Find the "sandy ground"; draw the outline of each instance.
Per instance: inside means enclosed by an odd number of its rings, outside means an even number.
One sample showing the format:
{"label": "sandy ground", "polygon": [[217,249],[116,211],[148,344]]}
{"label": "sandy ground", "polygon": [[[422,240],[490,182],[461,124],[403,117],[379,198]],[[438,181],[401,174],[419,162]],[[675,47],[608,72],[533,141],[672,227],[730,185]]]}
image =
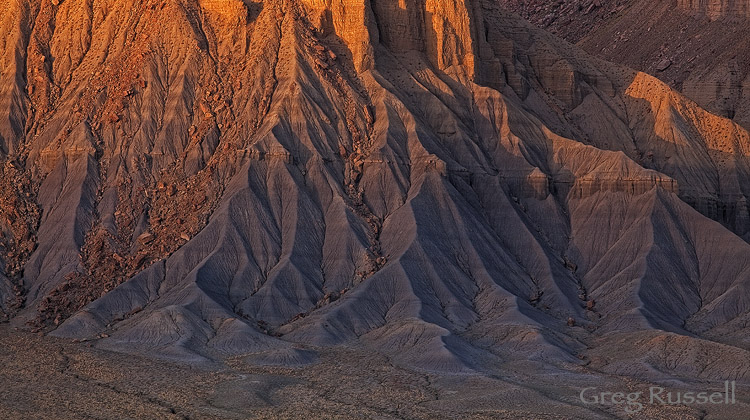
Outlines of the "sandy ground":
{"label": "sandy ground", "polygon": [[603,389],[639,389],[648,385],[587,371],[568,371],[532,364],[516,363],[498,368],[506,374],[493,377],[469,374],[446,375],[414,371],[395,366],[386,358],[363,349],[345,348],[322,352],[318,362],[305,367],[287,368],[250,366],[241,357],[212,365],[187,365],[104,351],[88,345],[14,330],[6,324],[0,327],[0,419],[242,419],[247,418],[270,419],[503,419],[694,418],[739,419],[748,409],[748,393],[738,389],[738,405],[713,407],[709,410],[683,407],[647,407],[630,418],[621,407],[585,406],[578,400],[578,391],[586,386],[597,386]]}

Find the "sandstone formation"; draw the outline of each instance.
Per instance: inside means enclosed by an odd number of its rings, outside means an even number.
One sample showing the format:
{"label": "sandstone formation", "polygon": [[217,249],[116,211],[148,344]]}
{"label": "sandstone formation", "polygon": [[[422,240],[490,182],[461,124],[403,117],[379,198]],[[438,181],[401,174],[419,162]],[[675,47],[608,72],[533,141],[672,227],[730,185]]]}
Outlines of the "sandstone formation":
{"label": "sandstone formation", "polygon": [[[537,25],[549,30],[582,47],[591,53],[655,75],[715,114],[733,119],[745,127],[750,127],[750,104],[745,90],[748,83],[748,56],[750,34],[747,24],[750,3],[745,1],[664,0],[656,1],[626,0],[593,2],[586,8],[586,2],[570,1],[553,2],[502,0],[503,7],[516,12]],[[581,12],[582,7],[593,12]]]}
{"label": "sandstone formation", "polygon": [[[373,348],[400,363],[438,371],[493,371],[498,361],[516,358],[580,365],[589,346],[607,346],[623,335],[676,337],[731,356],[714,362],[725,367],[748,359],[747,324],[750,313],[750,244],[694,207],[740,233],[749,232],[750,134],[739,123],[709,113],[653,77],[595,59],[502,10],[495,1],[348,0],[344,1],[66,0],[58,3],[14,0],[1,6],[3,31],[0,112],[2,178],[2,308],[15,325],[70,338],[95,341],[102,348],[196,361],[241,354],[263,363],[304,364],[315,360],[315,353],[296,351],[295,342],[325,347],[351,343]],[[634,352],[632,364],[649,363]],[[617,369],[601,362],[597,370]]]}
{"label": "sandstone formation", "polygon": [[[536,24],[552,31],[594,54],[650,73],[679,90],[712,113],[732,119],[745,128],[750,127],[750,104],[745,90],[750,81],[750,63],[746,58],[750,49],[746,10],[750,3],[739,1],[651,1],[630,0],[593,2],[588,9],[585,2],[569,1],[551,3],[545,2],[507,0],[502,2],[503,7],[516,11]],[[738,211],[744,219],[745,196],[728,197],[720,200],[682,196],[705,215],[719,221],[747,239],[748,230],[743,221],[739,226],[734,220]],[[581,12],[581,7],[592,12]]]}
{"label": "sandstone formation", "polygon": [[[748,56],[750,50],[747,12],[750,2],[695,2],[696,8],[675,8],[668,1],[655,2],[634,2],[618,19],[604,22],[581,41],[580,45],[591,52],[656,75],[688,96],[713,113],[734,120],[745,127],[750,127],[750,104],[746,90],[750,80]],[[702,12],[698,5],[717,6],[723,12]],[[671,64],[663,66],[666,61]]]}

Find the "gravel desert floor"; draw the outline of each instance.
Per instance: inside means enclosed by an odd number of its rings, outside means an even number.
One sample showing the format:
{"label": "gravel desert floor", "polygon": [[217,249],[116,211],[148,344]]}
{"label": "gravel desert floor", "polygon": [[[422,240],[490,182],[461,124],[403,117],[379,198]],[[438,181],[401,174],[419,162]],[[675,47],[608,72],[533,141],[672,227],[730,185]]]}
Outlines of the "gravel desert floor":
{"label": "gravel desert floor", "polygon": [[[243,418],[276,419],[594,419],[602,418],[697,419],[740,419],[749,408],[746,387],[737,386],[736,404],[708,406],[697,409],[684,406],[644,405],[643,411],[627,414],[623,406],[582,404],[579,391],[588,387],[616,390],[648,389],[651,385],[580,368],[576,370],[522,363],[500,367],[506,375],[437,374],[407,369],[394,365],[389,359],[366,349],[339,347],[323,352],[316,362],[301,368],[281,368],[252,365],[239,358],[211,365],[176,363],[100,350],[93,346],[15,330],[4,324],[0,329],[0,383],[4,384],[0,398],[0,417],[4,419],[238,419]],[[674,383],[669,389],[721,389],[720,384]]]}

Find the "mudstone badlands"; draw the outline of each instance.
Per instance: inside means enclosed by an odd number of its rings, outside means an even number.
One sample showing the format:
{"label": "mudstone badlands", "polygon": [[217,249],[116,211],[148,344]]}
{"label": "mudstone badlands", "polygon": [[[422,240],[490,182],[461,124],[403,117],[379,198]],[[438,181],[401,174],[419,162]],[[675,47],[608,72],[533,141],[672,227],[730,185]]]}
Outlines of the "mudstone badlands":
{"label": "mudstone badlands", "polygon": [[[4,0],[0,1],[0,382],[0,418],[27,418],[590,418],[741,419],[748,412],[750,373],[750,107],[745,93],[748,47],[719,38],[719,27],[747,27],[750,5],[742,1],[559,1],[552,17],[543,2],[484,0]],[[675,392],[724,391],[726,380],[737,383],[732,404],[647,403],[634,412],[625,404],[592,402],[579,397],[584,389],[629,393],[657,386]],[[695,47],[711,38],[704,55],[688,58],[691,49],[662,44],[669,35]],[[652,22],[677,13],[670,33]],[[514,11],[566,38],[568,42],[523,20]],[[632,20],[629,32],[616,26]]]}

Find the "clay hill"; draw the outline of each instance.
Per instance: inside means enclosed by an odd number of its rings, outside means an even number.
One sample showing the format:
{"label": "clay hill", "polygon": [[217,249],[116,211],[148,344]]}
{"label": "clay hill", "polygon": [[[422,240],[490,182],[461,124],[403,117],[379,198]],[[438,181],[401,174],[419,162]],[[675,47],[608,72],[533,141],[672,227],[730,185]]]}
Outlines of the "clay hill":
{"label": "clay hill", "polygon": [[530,0],[499,0],[505,8],[516,12],[526,19],[578,45],[592,54],[654,75],[678,90],[711,112],[734,120],[746,128],[750,127],[750,94],[747,89],[750,79],[750,2],[742,0],[714,0],[710,1],[692,0],[568,0],[553,2]]}
{"label": "clay hill", "polygon": [[256,364],[310,364],[323,349],[360,345],[390,357],[395,364],[442,372],[495,372],[501,363],[534,361],[575,371],[654,378],[670,375],[708,380],[749,379],[750,245],[740,237],[749,233],[750,135],[743,125],[705,110],[655,77],[602,61],[506,12],[493,0],[266,0],[5,0],[0,7],[0,109],[1,309],[12,325],[123,352],[195,361],[242,355]]}

